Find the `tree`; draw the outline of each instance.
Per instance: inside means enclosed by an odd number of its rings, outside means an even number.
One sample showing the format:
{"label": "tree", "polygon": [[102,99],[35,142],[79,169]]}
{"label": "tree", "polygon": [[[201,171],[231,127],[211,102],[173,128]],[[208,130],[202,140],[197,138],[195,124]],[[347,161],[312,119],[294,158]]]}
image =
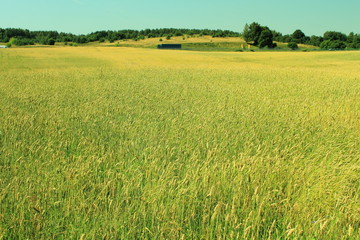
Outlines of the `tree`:
{"label": "tree", "polygon": [[297,31],[296,29],[292,35],[292,38],[294,42],[299,43],[305,43],[306,37],[306,36],[302,31],[298,29]]}
{"label": "tree", "polygon": [[47,44],[50,45],[55,45],[55,40],[53,38],[49,38]]}
{"label": "tree", "polygon": [[245,25],[243,33],[243,37],[246,42],[253,42],[253,43],[256,47],[259,43],[259,40],[261,33],[264,29],[261,25],[255,22],[253,22],[253,23],[249,25],[247,24]]}
{"label": "tree", "polygon": [[26,45],[34,45],[34,41],[33,40],[28,38],[19,37],[17,38],[11,38],[9,42],[9,45],[23,46]]}
{"label": "tree", "polygon": [[83,44],[88,42],[88,40],[85,35],[82,35],[78,36],[75,40],[76,43]]}
{"label": "tree", "polygon": [[360,48],[360,35],[356,34],[355,34],[352,32],[348,35],[347,40],[347,47],[349,48],[353,48],[355,49]]}
{"label": "tree", "polygon": [[320,46],[322,49],[333,50],[341,50],[346,48],[346,46],[345,42],[338,40],[327,40],[323,41],[320,45]]}
{"label": "tree", "polygon": [[[272,48],[276,46],[277,45],[273,43],[273,33],[269,28],[265,26],[261,26],[261,25],[255,22],[249,25],[247,23],[245,26],[242,35],[244,39],[247,43],[253,42],[252,44],[261,48],[266,47]],[[276,35],[279,37],[279,34]]]}
{"label": "tree", "polygon": [[179,30],[175,32],[175,36],[182,36],[184,34]]}
{"label": "tree", "polygon": [[347,36],[344,34],[340,32],[330,31],[328,31],[324,33],[324,40],[328,40],[335,41],[333,40],[345,41],[347,40]]}
{"label": "tree", "polygon": [[264,29],[261,33],[259,37],[259,47],[262,48],[266,47],[273,48],[273,36],[272,32],[268,29]]}
{"label": "tree", "polygon": [[314,46],[320,46],[320,45],[323,41],[324,39],[323,38],[318,36],[312,35],[307,43]]}
{"label": "tree", "polygon": [[293,50],[299,49],[298,48],[298,46],[296,42],[290,42],[290,44],[289,42],[287,46]]}
{"label": "tree", "polygon": [[281,42],[282,40],[283,35],[281,33],[274,30],[272,30],[273,38],[274,41],[278,41]]}
{"label": "tree", "polygon": [[347,37],[347,43],[352,43],[355,36],[354,32],[350,32],[348,36]]}

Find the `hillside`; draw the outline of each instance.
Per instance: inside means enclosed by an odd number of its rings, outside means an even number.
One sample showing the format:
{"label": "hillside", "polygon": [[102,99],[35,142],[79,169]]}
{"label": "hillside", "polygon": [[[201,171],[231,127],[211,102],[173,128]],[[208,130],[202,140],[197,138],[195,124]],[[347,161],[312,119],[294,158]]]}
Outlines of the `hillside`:
{"label": "hillside", "polygon": [[[224,51],[228,52],[239,51],[269,51],[267,48],[261,49],[255,46],[251,46],[246,43],[243,38],[237,37],[223,37],[201,36],[194,36],[192,37],[188,36],[184,37],[180,36],[178,37],[173,37],[168,40],[165,38],[148,38],[141,40],[135,40],[129,39],[116,41],[112,43],[107,41],[102,43],[98,42],[93,42],[77,45],[80,46],[95,46],[110,47],[114,46],[119,47],[125,47],[148,48],[156,48],[158,44],[182,44],[182,50],[205,51]],[[290,51],[291,50],[287,47],[287,43],[276,42],[278,47],[270,51]],[[311,50],[317,49],[319,48],[311,45],[299,44],[299,48],[298,51]],[[65,43],[57,43],[58,46],[62,46]]]}
{"label": "hillside", "polygon": [[[222,37],[200,36],[191,37],[189,36],[185,37],[179,36],[181,37],[173,37],[168,40],[165,38],[149,38],[142,40],[134,41],[136,40],[123,40],[117,41],[113,43],[106,42],[102,43],[90,43],[90,45],[111,46],[134,47],[156,48],[158,44],[182,44],[183,50],[209,51],[247,51],[251,50],[264,51],[268,49],[260,49],[255,46],[251,46],[248,50],[248,46],[244,40],[244,39],[237,37]],[[281,43],[277,42],[278,47],[273,50],[291,50],[287,47],[287,43]],[[318,49],[317,47],[309,45],[301,44],[299,46],[299,50],[310,49]]]}
{"label": "hillside", "polygon": [[[115,41],[111,43],[109,41],[101,42],[98,41],[81,44],[69,42],[70,43],[58,42],[53,46],[37,44],[26,46],[20,46],[26,48],[33,47],[79,47],[83,46],[102,47],[124,47],[147,48],[156,48],[158,44],[182,44],[182,50],[203,51],[223,51],[227,52],[242,51],[293,51],[287,47],[287,43],[275,42],[278,46],[274,49],[266,49],[268,48],[261,49],[255,46],[249,45],[245,42],[245,40],[239,37],[223,37],[201,36],[194,36],[181,36],[171,37],[171,39],[166,39],[165,37],[147,38],[140,40],[127,39]],[[315,50],[320,48],[315,46],[303,44],[299,44],[299,48],[297,51]],[[0,43],[0,45],[4,45],[7,43]],[[15,47],[20,47],[18,46],[12,46]]]}

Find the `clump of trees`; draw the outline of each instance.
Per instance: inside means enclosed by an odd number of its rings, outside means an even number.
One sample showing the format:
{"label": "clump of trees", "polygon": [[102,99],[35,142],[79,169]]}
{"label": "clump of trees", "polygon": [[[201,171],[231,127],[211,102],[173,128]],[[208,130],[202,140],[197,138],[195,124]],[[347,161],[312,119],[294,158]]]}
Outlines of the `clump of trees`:
{"label": "clump of trees", "polygon": [[27,45],[41,44],[46,45],[53,45],[57,42],[65,42],[74,41],[76,35],[68,33],[59,33],[56,31],[30,31],[26,29],[13,28],[9,28],[5,29],[0,28],[0,42],[7,42],[11,44],[20,46]]}
{"label": "clump of trees", "polygon": [[27,38],[23,38],[19,37],[21,38],[11,38],[8,43],[9,44],[8,46],[16,45],[16,46],[33,45],[35,44],[34,40]]}
{"label": "clump of trees", "polygon": [[209,35],[213,37],[238,37],[241,35],[237,32],[226,30],[194,29],[163,28],[159,29],[131,30],[107,31],[98,31],[83,35],[78,35],[54,31],[30,31],[26,29],[13,28],[1,29],[0,27],[0,42],[8,42],[12,39],[17,39],[12,43],[15,45],[28,45],[37,44],[52,45],[56,42],[63,42],[67,44],[69,42],[80,44],[97,41],[102,42],[108,41],[112,43],[119,40],[128,39],[139,40],[147,38],[153,38],[157,37],[164,38],[170,38],[174,36],[184,36],[205,35]]}
{"label": "clump of trees", "polygon": [[323,36],[317,36],[313,35],[309,37],[304,34],[299,28],[292,33],[293,34],[283,35],[279,32],[273,31],[274,41],[291,43],[292,42],[299,44],[307,44],[319,47],[323,49],[330,49],[339,50],[347,48],[350,49],[356,49],[360,48],[360,35],[352,32],[348,35],[345,35],[344,33],[333,31],[328,31],[323,34]]}
{"label": "clump of trees", "polygon": [[244,28],[242,36],[246,42],[252,44],[261,48],[267,47],[272,48],[276,47],[276,45],[273,41],[273,34],[269,28],[265,26],[261,26],[261,25],[255,22],[249,25],[247,23]]}

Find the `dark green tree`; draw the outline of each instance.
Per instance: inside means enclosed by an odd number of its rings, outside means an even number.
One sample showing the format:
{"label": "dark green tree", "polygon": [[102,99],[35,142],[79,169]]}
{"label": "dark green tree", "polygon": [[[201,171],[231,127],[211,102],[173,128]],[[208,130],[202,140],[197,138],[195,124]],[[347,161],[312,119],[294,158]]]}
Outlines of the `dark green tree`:
{"label": "dark green tree", "polygon": [[281,42],[282,40],[283,35],[281,33],[274,30],[272,30],[273,38],[274,41],[278,41]]}
{"label": "dark green tree", "polygon": [[324,33],[324,40],[328,40],[335,41],[333,40],[345,41],[347,40],[347,36],[344,34],[340,32],[330,31],[328,31]]}
{"label": "dark green tree", "polygon": [[346,48],[346,46],[345,42],[338,40],[327,40],[323,41],[320,45],[320,46],[322,49],[331,50],[342,50]]}
{"label": "dark green tree", "polygon": [[253,42],[254,46],[258,46],[261,33],[264,29],[261,25],[255,22],[254,22],[250,24],[251,25],[246,24],[243,31],[242,35],[245,41],[249,43],[249,42]]}
{"label": "dark green tree", "polygon": [[47,41],[47,45],[55,45],[55,40],[53,38],[49,38]]}
{"label": "dark green tree", "polygon": [[320,45],[323,41],[324,39],[322,37],[318,36],[312,35],[307,43],[314,46],[320,46]]}
{"label": "dark green tree", "polygon": [[296,29],[292,35],[292,40],[297,43],[305,43],[306,39],[306,36],[301,30],[297,29],[297,31]]}
{"label": "dark green tree", "polygon": [[296,42],[290,42],[290,44],[289,42],[287,46],[293,50],[299,49],[298,48],[298,46]]}
{"label": "dark green tree", "polygon": [[268,29],[264,29],[261,33],[259,37],[259,45],[257,45],[261,48],[267,47],[272,48],[274,47],[273,42],[273,36],[272,32]]}

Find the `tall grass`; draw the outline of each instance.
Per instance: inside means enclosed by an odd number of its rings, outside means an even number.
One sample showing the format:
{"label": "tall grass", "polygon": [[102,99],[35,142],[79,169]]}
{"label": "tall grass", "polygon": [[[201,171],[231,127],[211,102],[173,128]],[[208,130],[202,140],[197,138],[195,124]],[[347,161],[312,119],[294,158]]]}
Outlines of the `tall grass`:
{"label": "tall grass", "polygon": [[0,136],[0,239],[358,239],[359,233],[360,81],[360,52],[322,53],[206,53],[109,48],[59,49],[9,49],[0,53]]}

